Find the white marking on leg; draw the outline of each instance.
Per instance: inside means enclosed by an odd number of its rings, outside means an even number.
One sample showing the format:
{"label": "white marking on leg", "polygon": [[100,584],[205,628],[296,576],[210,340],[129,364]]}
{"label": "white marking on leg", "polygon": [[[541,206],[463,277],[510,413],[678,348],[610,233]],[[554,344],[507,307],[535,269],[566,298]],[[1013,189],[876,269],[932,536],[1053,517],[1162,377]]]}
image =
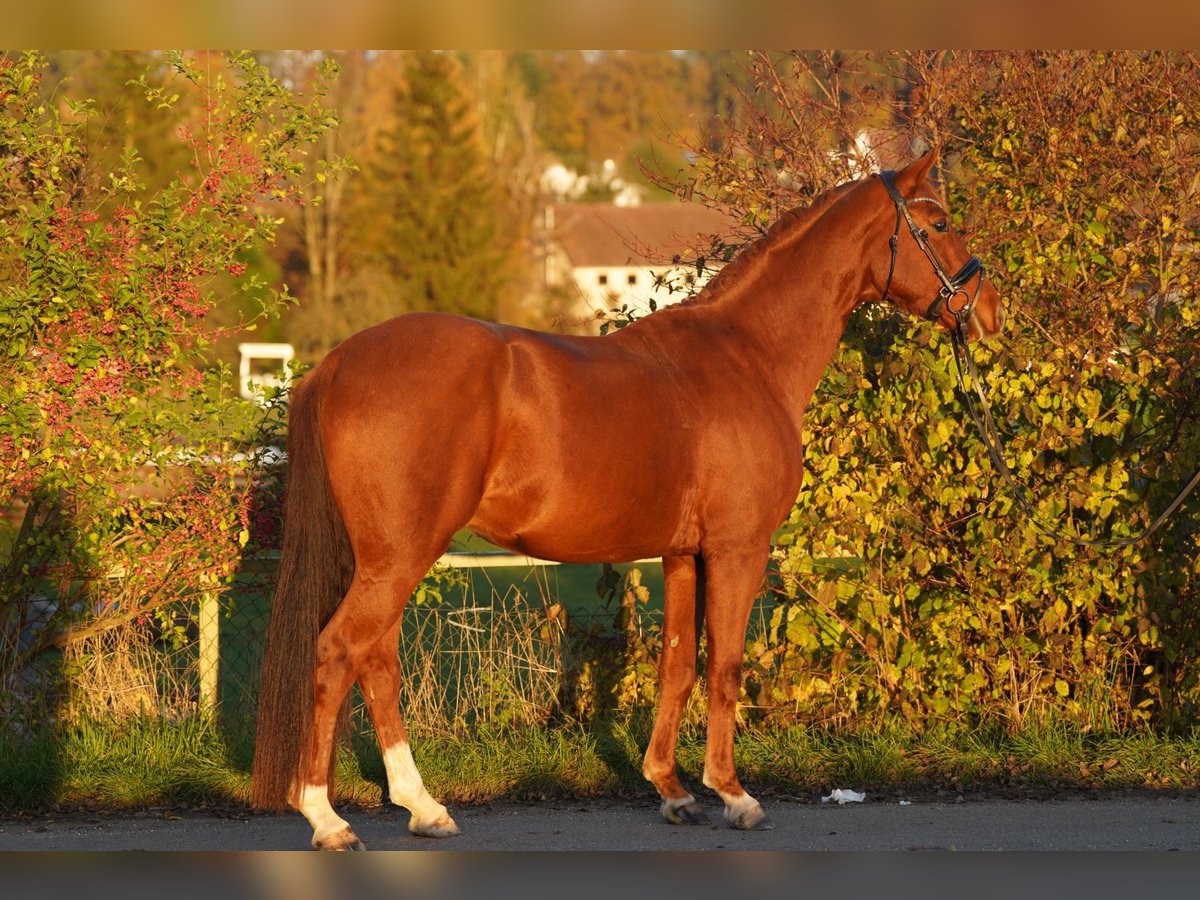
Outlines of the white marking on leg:
{"label": "white marking on leg", "polygon": [[336,814],[329,801],[327,785],[307,784],[301,791],[297,808],[305,817],[312,827],[314,832],[312,841],[314,846],[341,831],[350,829],[348,823]]}
{"label": "white marking on leg", "polygon": [[445,807],[429,795],[424,785],[407,742],[402,741],[382,751],[388,779],[389,797],[392,803],[407,808],[411,814],[409,828],[412,833],[435,837],[443,837],[458,834],[458,827]]}
{"label": "white marking on leg", "polygon": [[662,805],[663,811],[672,810],[695,803],[695,798],[690,794],[686,794],[678,798],[665,798]]}

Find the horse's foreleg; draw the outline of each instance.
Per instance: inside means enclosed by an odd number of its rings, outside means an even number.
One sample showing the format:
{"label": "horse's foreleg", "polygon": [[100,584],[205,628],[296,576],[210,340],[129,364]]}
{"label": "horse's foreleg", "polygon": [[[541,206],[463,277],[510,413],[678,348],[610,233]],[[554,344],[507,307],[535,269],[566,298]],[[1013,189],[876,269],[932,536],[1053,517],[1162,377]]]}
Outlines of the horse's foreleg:
{"label": "horse's foreleg", "polygon": [[656,788],[662,798],[661,814],[670,823],[684,825],[706,824],[708,819],[691,794],[683,786],[678,777],[676,763],[676,746],[680,719],[695,682],[698,632],[703,616],[703,580],[694,557],[663,557],[663,567],[665,584],[663,642],[659,666],[660,699],[653,733],[644,759],[643,774]]}
{"label": "horse's foreleg", "polygon": [[414,834],[432,837],[445,837],[458,834],[458,827],[445,807],[428,794],[413,759],[404,722],[399,710],[401,672],[397,653],[400,625],[398,621],[373,647],[359,666],[359,684],[379,741],[387,774],[390,801],[411,811],[409,830]]}
{"label": "horse's foreleg", "polygon": [[725,818],[732,827],[742,829],[767,829],[773,827],[758,802],[743,789],[737,776],[733,758],[735,708],[741,685],[745,638],[751,607],[763,579],[767,558],[765,548],[705,555],[706,582],[707,682],[710,696],[703,784],[717,792],[725,803]]}

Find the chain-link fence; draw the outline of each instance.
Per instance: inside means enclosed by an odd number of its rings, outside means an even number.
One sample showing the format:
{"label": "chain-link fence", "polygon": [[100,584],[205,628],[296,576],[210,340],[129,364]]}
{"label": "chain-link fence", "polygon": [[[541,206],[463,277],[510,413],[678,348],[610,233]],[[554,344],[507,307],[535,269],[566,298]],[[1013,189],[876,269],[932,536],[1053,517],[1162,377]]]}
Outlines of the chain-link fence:
{"label": "chain-link fence", "polygon": [[[558,716],[583,720],[604,712],[652,706],[657,698],[657,662],[661,644],[663,577],[659,559],[619,565],[564,565],[496,552],[447,554],[421,584],[406,608],[398,650],[403,674],[401,705],[410,727],[425,732],[455,732],[477,725],[505,726],[541,723]],[[252,732],[278,555],[270,553],[245,557],[232,584],[205,593],[163,615],[129,623],[72,643],[44,672],[32,673],[20,689],[31,721],[44,717],[51,703],[53,716],[117,719],[142,713],[174,719],[200,711],[217,714],[225,730],[239,740]],[[769,601],[760,599],[752,629],[762,630]]]}
{"label": "chain-link fence", "polygon": [[[555,564],[491,552],[446,555],[405,609],[399,653],[404,677],[402,704],[409,726],[442,731],[482,723],[502,725],[543,721],[567,705],[570,712],[589,713],[617,702],[614,691],[626,665],[642,667],[634,675],[651,691],[662,610],[662,567],[658,559],[611,567]],[[221,595],[217,637],[206,636],[204,613],[201,617],[198,683],[218,685],[210,697],[227,723],[237,728],[254,720],[276,558],[266,556],[247,560],[234,584]]]}

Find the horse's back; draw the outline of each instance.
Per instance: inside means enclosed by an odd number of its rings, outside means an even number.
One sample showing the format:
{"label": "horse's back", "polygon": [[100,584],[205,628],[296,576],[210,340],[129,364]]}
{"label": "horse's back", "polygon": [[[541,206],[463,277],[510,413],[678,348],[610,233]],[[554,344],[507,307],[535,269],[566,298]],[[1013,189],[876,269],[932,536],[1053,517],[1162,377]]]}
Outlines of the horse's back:
{"label": "horse's back", "polygon": [[484,495],[472,525],[494,541],[532,555],[569,561],[615,560],[662,553],[678,544],[693,479],[694,445],[686,421],[692,407],[655,355],[618,336],[602,338],[568,337],[520,331],[509,342],[504,385],[499,393],[500,415]]}

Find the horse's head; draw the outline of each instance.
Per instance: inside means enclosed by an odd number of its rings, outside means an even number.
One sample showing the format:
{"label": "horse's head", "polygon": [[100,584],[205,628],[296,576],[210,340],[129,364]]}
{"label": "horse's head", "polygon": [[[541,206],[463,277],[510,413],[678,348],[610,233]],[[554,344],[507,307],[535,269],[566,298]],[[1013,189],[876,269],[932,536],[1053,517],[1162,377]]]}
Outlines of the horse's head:
{"label": "horse's head", "polygon": [[998,292],[986,276],[981,260],[970,254],[961,237],[953,231],[948,214],[938,199],[928,176],[936,160],[936,151],[931,151],[901,171],[880,173],[868,189],[879,192],[888,212],[879,218],[887,223],[891,236],[879,252],[871,248],[873,290],[869,294],[890,300],[905,311],[939,322],[952,333],[962,327],[968,339],[994,337],[1004,328],[1005,316]]}

